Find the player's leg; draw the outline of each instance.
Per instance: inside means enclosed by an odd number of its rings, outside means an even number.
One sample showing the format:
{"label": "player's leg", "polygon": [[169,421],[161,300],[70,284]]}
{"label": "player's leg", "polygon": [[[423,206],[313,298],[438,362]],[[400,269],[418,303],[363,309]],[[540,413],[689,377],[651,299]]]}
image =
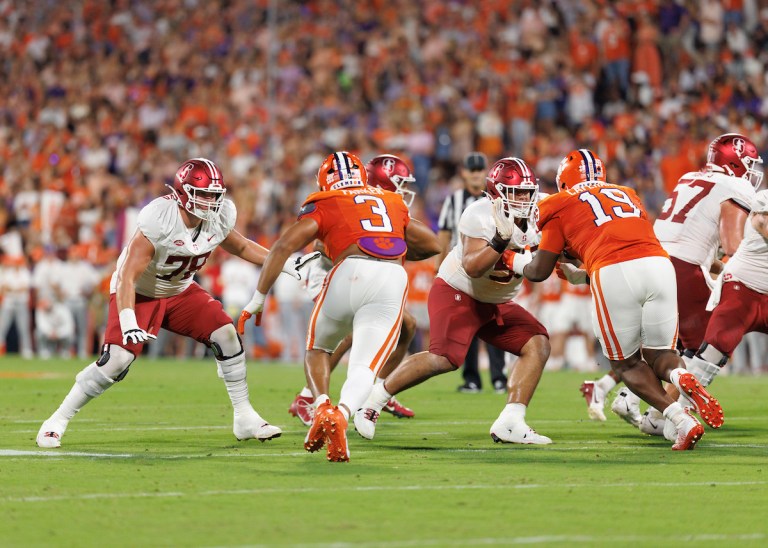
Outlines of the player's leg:
{"label": "player's leg", "polygon": [[[143,344],[131,344],[123,346],[121,329],[114,294],[110,299],[104,348],[101,356],[78,373],[75,382],[57,410],[41,426],[36,438],[38,446],[46,448],[60,447],[62,437],[70,421],[81,408],[93,399],[99,396],[116,382],[121,381],[127,375],[129,366],[142,351]],[[137,322],[140,327],[151,333],[157,333],[165,306],[165,301],[137,296],[135,307]]]}
{"label": "player's leg", "polygon": [[264,441],[281,436],[281,430],[277,427],[269,424],[251,405],[247,380],[245,350],[229,315],[225,312],[221,303],[213,298],[197,284],[195,282],[181,294],[167,299],[167,307],[162,326],[170,331],[193,339],[206,345],[212,350],[217,365],[218,375],[223,380],[234,411],[233,422],[233,433],[238,440],[253,439]]}
{"label": "player's leg", "polygon": [[506,360],[505,359],[506,353],[504,350],[490,344],[486,344],[486,349],[488,354],[491,379],[492,385],[496,393],[506,393],[507,377],[505,371]]}
{"label": "player's leg", "polygon": [[467,350],[463,364],[462,371],[463,384],[457,388],[458,392],[472,394],[479,393],[482,389],[482,381],[479,374],[479,339],[474,337]]}
{"label": "player's leg", "polygon": [[468,348],[480,326],[492,320],[496,306],[479,303],[467,295],[451,287],[438,277],[429,292],[428,305],[430,320],[430,350],[413,355],[407,359],[388,376],[384,383],[376,384],[362,408],[355,415],[355,426],[362,437],[372,439],[375,433],[376,420],[382,408],[393,396],[434,376],[456,370],[464,360]]}
{"label": "player's leg", "polygon": [[528,312],[516,303],[506,303],[497,307],[502,316],[504,325],[500,326],[495,322],[488,323],[480,329],[479,336],[488,343],[518,356],[510,372],[507,384],[507,402],[504,408],[490,429],[490,435],[495,442],[534,444],[549,444],[552,440],[535,432],[525,421],[526,412],[543,372],[551,350],[546,329]]}
{"label": "player's leg", "polygon": [[[416,332],[416,318],[406,310],[404,310],[400,335],[397,345],[384,365],[377,374],[375,382],[378,384],[383,382],[396,367],[400,365],[413,339]],[[394,395],[381,410],[388,413],[398,418],[413,418],[415,414],[413,410],[402,405]]]}

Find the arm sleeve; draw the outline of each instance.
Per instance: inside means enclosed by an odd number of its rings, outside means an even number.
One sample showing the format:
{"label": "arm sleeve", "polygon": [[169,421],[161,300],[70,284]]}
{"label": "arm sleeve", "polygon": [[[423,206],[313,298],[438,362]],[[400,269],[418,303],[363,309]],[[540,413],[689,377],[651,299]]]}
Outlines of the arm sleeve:
{"label": "arm sleeve", "polygon": [[541,241],[539,245],[539,249],[548,251],[559,254],[565,249],[565,240],[559,218],[554,218],[541,228]]}

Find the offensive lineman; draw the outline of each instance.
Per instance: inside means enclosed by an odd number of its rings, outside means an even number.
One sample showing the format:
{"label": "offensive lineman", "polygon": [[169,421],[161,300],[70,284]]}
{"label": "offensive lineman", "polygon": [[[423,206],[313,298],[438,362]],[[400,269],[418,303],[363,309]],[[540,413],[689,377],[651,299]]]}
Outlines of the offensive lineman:
{"label": "offensive lineman", "polygon": [[[193,280],[193,275],[205,265],[207,259],[218,245],[231,254],[257,265],[264,264],[268,250],[233,229],[236,219],[236,205],[224,198],[226,190],[221,172],[212,161],[197,157],[182,164],[169,187],[172,193],[155,199],[140,211],[137,221],[138,228],[119,258],[111,281],[109,311],[102,356],[79,373],[73,386],[58,409],[42,425],[36,437],[37,446],[57,449],[70,420],[87,403],[124,378],[146,342],[156,339],[156,333],[161,327],[204,343],[214,352],[219,376],[223,379],[234,409],[233,434],[240,440],[255,438],[263,441],[279,437],[282,430],[270,424],[254,410],[249,400],[244,350],[230,318],[224,311],[220,302],[214,299]],[[286,262],[281,271],[300,277],[297,269],[308,257]]]}

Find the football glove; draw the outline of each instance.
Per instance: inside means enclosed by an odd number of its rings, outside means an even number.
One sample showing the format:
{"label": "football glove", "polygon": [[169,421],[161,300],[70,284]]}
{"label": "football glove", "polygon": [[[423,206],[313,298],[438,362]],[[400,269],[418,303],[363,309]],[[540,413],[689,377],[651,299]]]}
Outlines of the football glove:
{"label": "football glove", "polygon": [[515,227],[514,217],[508,214],[505,208],[504,202],[501,197],[497,197],[492,201],[493,207],[493,215],[494,223],[496,228],[497,234],[501,239],[509,241],[511,238]]}
{"label": "football glove", "polygon": [[517,275],[522,277],[524,267],[532,261],[533,257],[532,253],[528,249],[521,252],[513,252],[511,256],[507,256],[505,263],[512,272]]}
{"label": "football glove", "polygon": [[556,272],[558,277],[564,280],[566,280],[573,285],[583,285],[590,284],[586,270],[578,268],[569,263],[558,263],[556,267]]}
{"label": "football glove", "polygon": [[258,326],[261,324],[261,319],[266,296],[266,295],[256,290],[250,302],[244,306],[244,308],[238,320],[237,327],[237,332],[241,335],[243,335],[245,330],[245,325],[250,318],[254,316],[254,324]]}
{"label": "football glove", "polygon": [[156,336],[142,329],[138,326],[134,310],[130,308],[125,308],[119,312],[119,320],[121,328],[123,345],[136,344],[142,344],[150,340],[156,340]]}

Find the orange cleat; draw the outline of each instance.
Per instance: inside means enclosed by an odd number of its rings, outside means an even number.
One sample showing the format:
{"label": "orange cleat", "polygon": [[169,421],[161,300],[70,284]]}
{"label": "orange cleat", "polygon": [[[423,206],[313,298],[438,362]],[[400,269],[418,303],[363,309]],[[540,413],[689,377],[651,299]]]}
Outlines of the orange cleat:
{"label": "orange cleat", "polygon": [[337,407],[333,407],[332,411],[325,414],[324,419],[324,426],[327,444],[327,459],[332,462],[348,462],[350,457],[349,452],[346,432],[347,432],[348,421]]}
{"label": "orange cleat", "polygon": [[722,426],[724,422],[724,416],[722,408],[717,400],[708,393],[692,373],[684,373],[679,376],[678,387],[682,396],[690,402],[696,411],[709,426],[713,428],[718,428]]}
{"label": "orange cleat", "polygon": [[690,409],[684,409],[687,416],[682,424],[677,427],[677,438],[671,450],[691,450],[695,449],[695,445],[705,433],[704,428],[695,417],[691,414]]}
{"label": "orange cleat", "polygon": [[326,434],[326,419],[328,415],[333,413],[334,408],[329,401],[326,401],[319,405],[315,411],[313,422],[305,438],[304,445],[305,450],[309,452],[315,452],[322,448],[325,442]]}

